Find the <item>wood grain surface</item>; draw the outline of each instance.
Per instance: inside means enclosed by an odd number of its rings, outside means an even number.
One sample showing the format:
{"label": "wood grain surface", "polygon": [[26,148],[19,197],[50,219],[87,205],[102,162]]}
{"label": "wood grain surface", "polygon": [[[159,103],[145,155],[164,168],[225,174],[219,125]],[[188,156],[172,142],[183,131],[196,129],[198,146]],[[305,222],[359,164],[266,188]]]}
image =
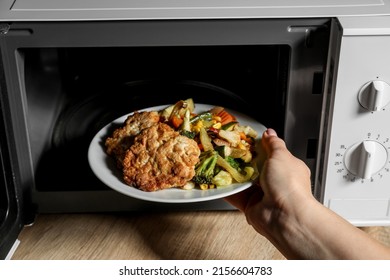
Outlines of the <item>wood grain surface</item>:
{"label": "wood grain surface", "polygon": [[[119,260],[127,259],[148,260],[158,260],[162,259],[171,260],[231,260],[254,259],[284,260],[283,255],[266,239],[255,231],[247,223],[244,217],[239,211],[178,212],[158,213],[106,214],[42,214],[37,216],[34,225],[24,228],[19,237],[21,242],[12,259],[17,260]],[[375,238],[390,246],[390,227],[370,227],[362,229]]]}

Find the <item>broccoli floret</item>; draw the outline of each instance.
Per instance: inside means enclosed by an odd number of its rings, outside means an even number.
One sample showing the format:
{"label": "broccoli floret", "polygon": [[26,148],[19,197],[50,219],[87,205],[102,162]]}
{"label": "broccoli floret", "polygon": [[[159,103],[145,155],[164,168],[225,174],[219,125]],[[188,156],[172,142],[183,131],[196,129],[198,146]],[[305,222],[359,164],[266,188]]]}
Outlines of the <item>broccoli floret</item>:
{"label": "broccoli floret", "polygon": [[206,151],[201,153],[199,162],[195,167],[195,175],[192,180],[194,182],[198,184],[211,184],[213,179],[218,156],[218,153],[215,151]]}
{"label": "broccoli floret", "polygon": [[187,137],[191,139],[194,139],[196,135],[196,133],[192,131],[185,130],[181,130],[180,133],[182,135]]}
{"label": "broccoli floret", "polygon": [[234,168],[239,171],[241,171],[240,163],[235,159],[232,157],[228,156],[224,158],[226,159],[225,160]]}

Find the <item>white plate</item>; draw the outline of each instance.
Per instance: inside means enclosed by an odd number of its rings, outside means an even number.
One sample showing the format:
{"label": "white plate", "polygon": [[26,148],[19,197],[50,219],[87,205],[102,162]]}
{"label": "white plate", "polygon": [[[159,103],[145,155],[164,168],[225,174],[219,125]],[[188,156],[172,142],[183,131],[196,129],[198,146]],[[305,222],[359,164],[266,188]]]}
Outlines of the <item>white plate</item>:
{"label": "white plate", "polygon": [[[252,182],[240,183],[236,183],[228,186],[207,190],[194,189],[190,190],[185,190],[178,188],[173,188],[152,192],[146,192],[130,186],[123,182],[120,170],[116,167],[116,163],[114,159],[106,154],[105,150],[104,141],[109,134],[113,127],[117,127],[122,125],[129,114],[126,114],[107,125],[100,130],[91,141],[88,152],[88,158],[90,166],[95,175],[104,183],[111,188],[125,195],[144,200],[157,202],[172,203],[182,203],[206,201],[225,197],[237,193],[246,189],[252,185]],[[228,109],[227,110],[235,116],[240,124],[250,126],[258,132],[258,137],[256,140],[256,150],[259,151],[260,147],[260,137],[266,128],[255,120],[241,113]],[[199,104],[195,104],[195,112],[199,113],[211,109],[214,105]],[[168,105],[152,107],[138,111],[158,111],[167,107]]]}

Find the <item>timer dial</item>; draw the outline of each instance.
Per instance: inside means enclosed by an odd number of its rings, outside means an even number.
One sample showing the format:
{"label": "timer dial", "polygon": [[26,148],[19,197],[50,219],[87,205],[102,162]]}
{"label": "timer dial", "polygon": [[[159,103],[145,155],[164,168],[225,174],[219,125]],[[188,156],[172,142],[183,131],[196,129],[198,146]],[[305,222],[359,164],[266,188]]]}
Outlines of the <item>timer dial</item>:
{"label": "timer dial", "polygon": [[347,150],[345,155],[344,160],[345,165],[349,172],[358,177],[365,179],[369,179],[374,174],[380,171],[385,165],[387,161],[388,154],[386,148],[380,143],[374,140],[365,140],[352,146]]}
{"label": "timer dial", "polygon": [[375,80],[376,81],[371,81],[365,84],[361,89],[358,96],[359,102],[361,106],[370,111],[378,111],[384,108],[390,101],[390,85],[383,81]]}

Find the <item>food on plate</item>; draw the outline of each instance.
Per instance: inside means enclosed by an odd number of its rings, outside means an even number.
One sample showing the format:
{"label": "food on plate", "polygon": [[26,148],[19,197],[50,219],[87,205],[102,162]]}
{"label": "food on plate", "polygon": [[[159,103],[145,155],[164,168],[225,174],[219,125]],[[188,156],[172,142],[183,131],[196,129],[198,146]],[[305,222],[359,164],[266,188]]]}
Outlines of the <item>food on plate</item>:
{"label": "food on plate", "polygon": [[122,162],[126,152],[132,144],[135,136],[145,129],[155,124],[159,123],[160,119],[159,113],[154,111],[148,112],[136,112],[133,114],[128,116],[123,126],[114,130],[113,134],[105,140],[106,152],[112,156],[116,159],[118,168],[122,168]]}
{"label": "food on plate", "polygon": [[181,135],[171,127],[164,123],[159,123],[143,130],[135,137],[134,142],[126,152],[123,162],[123,170],[124,180],[127,184],[136,186],[143,191],[155,191],[178,186],[179,187],[184,186],[195,174],[194,168],[199,160],[200,150],[196,142],[192,139]]}
{"label": "food on plate", "polygon": [[124,182],[141,190],[149,192],[175,187],[186,189],[198,188],[204,190],[230,185],[234,183],[243,183],[251,181],[259,175],[256,166],[255,141],[258,135],[252,127],[240,124],[235,116],[223,107],[216,106],[207,111],[196,113],[194,100],[190,98],[185,100],[181,100],[158,111],[150,111],[136,112],[128,116],[122,127],[116,129],[113,134],[106,138],[105,144],[107,154],[116,158],[118,168],[122,169]]}

